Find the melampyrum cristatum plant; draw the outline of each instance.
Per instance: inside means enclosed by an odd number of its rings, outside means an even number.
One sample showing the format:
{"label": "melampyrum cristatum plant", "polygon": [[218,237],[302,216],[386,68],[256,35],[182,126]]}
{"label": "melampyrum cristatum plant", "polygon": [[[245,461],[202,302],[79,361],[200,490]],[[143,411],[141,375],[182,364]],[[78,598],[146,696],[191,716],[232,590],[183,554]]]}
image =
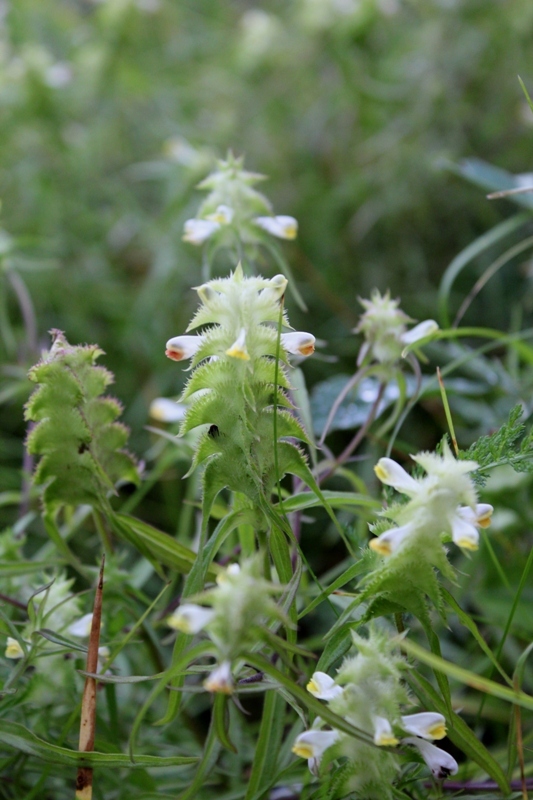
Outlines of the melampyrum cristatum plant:
{"label": "melampyrum cristatum plant", "polygon": [[382,596],[402,606],[428,622],[425,598],[429,597],[438,609],[442,611],[442,601],[437,571],[453,581],[455,573],[448,560],[444,542],[452,541],[465,552],[477,550],[479,538],[478,529],[489,527],[493,510],[491,505],[478,502],[477,490],[470,474],[479,467],[475,461],[454,458],[445,439],[441,454],[421,453],[411,458],[427,473],[424,477],[412,477],[396,462],[389,458],[381,458],[375,467],[375,473],[382,483],[395,489],[408,498],[408,502],[392,504],[382,511],[382,516],[395,523],[394,528],[384,524],[376,525],[375,530],[379,535],[370,541],[370,548],[384,559],[367,578],[367,585],[360,599],[373,601]]}
{"label": "melampyrum cristatum plant", "polygon": [[114,378],[110,372],[95,363],[104,352],[96,345],[71,346],[61,331],[53,330],[52,335],[52,347],[29,372],[30,381],[39,384],[26,405],[26,420],[37,423],[28,435],[27,446],[29,452],[41,457],[33,477],[35,484],[43,487],[42,499],[47,510],[52,516],[64,505],[76,506],[84,503],[103,510],[109,508],[108,496],[115,491],[115,484],[120,480],[137,483],[139,478],[135,460],[124,448],[129,435],[129,429],[117,420],[123,410],[121,404],[113,398],[102,395]]}
{"label": "melampyrum cristatum plant", "polygon": [[214,498],[224,488],[246,496],[255,507],[268,502],[276,484],[287,473],[297,474],[306,482],[314,482],[302,450],[289,439],[308,442],[307,434],[294,414],[286,392],[290,385],[286,366],[289,353],[306,356],[313,352],[315,339],[311,334],[291,331],[280,333],[277,328],[290,328],[282,303],[287,281],[282,274],[270,279],[244,276],[240,264],[228,278],[212,280],[196,289],[201,304],[187,330],[202,329],[199,333],[174,337],[167,342],[166,355],[173,360],[191,359],[193,371],[180,400],[191,403],[180,430],[181,434],[202,425],[207,426],[197,445],[193,467],[203,464],[204,513],[208,517]]}
{"label": "melampyrum cristatum plant", "polygon": [[[393,785],[400,772],[401,765],[409,761],[411,751],[401,745],[414,746],[431,769],[434,776],[440,779],[457,772],[458,766],[452,756],[430,743],[446,736],[446,721],[441,713],[423,711],[407,714],[402,713],[402,707],[409,703],[409,697],[402,679],[402,674],[407,668],[406,661],[394,652],[398,642],[385,631],[371,626],[367,638],[352,631],[353,643],[357,650],[356,655],[346,658],[334,679],[324,672],[315,672],[307,685],[307,690],[316,698],[326,701],[330,709],[368,735],[367,741],[351,737],[316,718],[311,728],[297,736],[293,746],[293,753],[307,759],[311,771],[328,781],[330,796],[339,797],[352,796],[361,800],[390,800],[394,795]],[[342,759],[342,766],[330,773],[324,768],[336,759]]]}

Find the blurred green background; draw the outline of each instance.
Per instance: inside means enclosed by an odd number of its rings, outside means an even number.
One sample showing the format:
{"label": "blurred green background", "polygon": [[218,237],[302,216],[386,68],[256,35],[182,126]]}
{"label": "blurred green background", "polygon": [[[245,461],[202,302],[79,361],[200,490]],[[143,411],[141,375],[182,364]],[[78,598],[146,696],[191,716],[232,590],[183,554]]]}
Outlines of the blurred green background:
{"label": "blurred green background", "polygon": [[[164,357],[164,341],[184,330],[196,302],[190,287],[201,282],[201,250],[181,241],[183,222],[193,216],[203,196],[194,187],[229,150],[246,157],[245,167],[270,176],[262,186],[278,213],[298,217],[301,235],[284,249],[309,308],[307,316],[288,299],[291,323],[327,341],[326,351],[340,358],[340,366],[318,358],[305,365],[309,384],[352,369],[359,342],[350,334],[360,311],[356,296],[367,296],[374,286],[402,296],[402,307],[415,319],[436,316],[436,292],[442,272],[458,251],[513,211],[507,200],[493,202],[444,167],[472,155],[519,174],[529,170],[533,119],[516,77],[533,86],[533,4],[526,0],[284,0],[259,3],[162,0],[20,0],[0,5],[0,194],[2,198],[2,370],[0,392],[3,419],[1,476],[6,488],[18,486],[24,429],[21,408],[30,388],[23,375],[47,344],[49,328],[63,329],[71,343],[98,342],[107,354],[104,364],[116,374],[115,394],[121,399],[137,453],[147,446],[148,405],[156,395],[177,395],[186,375]],[[529,273],[519,262],[492,281],[465,320],[508,330],[515,303],[525,324],[533,306]],[[471,274],[458,280],[451,304],[457,307],[474,279]],[[20,301],[31,319],[25,287],[35,307],[36,333],[25,328]],[[264,273],[270,275],[279,270],[265,259]]]}

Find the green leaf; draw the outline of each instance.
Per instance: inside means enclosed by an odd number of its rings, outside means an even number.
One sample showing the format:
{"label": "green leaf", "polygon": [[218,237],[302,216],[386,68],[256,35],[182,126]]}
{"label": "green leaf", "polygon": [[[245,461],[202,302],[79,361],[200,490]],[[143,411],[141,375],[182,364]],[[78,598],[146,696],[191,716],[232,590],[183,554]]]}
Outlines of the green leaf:
{"label": "green leaf", "polygon": [[432,685],[422,676],[418,673],[412,673],[408,680],[413,690],[420,700],[423,706],[428,709],[434,709],[445,716],[449,724],[447,734],[451,741],[484,770],[498,784],[505,795],[509,793],[510,789],[503,770],[490,753],[479,740],[460,716],[454,712],[448,710],[444,701],[438,694]]}
{"label": "green leaf", "polygon": [[[350,508],[354,506],[362,506],[371,509],[376,509],[381,508],[381,503],[370,497],[365,495],[351,492],[339,492],[323,490],[321,494],[332,507],[345,508]],[[322,507],[322,499],[312,492],[301,492],[283,500],[282,507],[274,506],[285,513],[291,513],[317,507]]]}
{"label": "green leaf", "polygon": [[20,724],[0,719],[0,741],[18,751],[44,760],[51,763],[79,766],[126,767],[132,768],[145,767],[162,767],[183,766],[195,763],[199,760],[195,757],[184,757],[180,756],[166,757],[143,755],[136,756],[136,761],[132,762],[129,756],[121,753],[80,752],[48,743],[36,736]]}
{"label": "green leaf", "polygon": [[[137,547],[142,548],[141,552],[148,554],[152,563],[163,564],[183,574],[189,573],[197,558],[196,554],[188,548],[176,541],[173,537],[138,519],[128,515],[118,513],[109,518],[114,528],[119,535],[129,541]],[[215,580],[218,570],[214,567],[208,567],[207,575],[210,580]]]}
{"label": "green leaf", "polygon": [[457,666],[426,650],[410,640],[404,639],[399,642],[399,646],[407,652],[407,654],[438,671],[443,673],[472,688],[533,711],[533,697],[524,693],[503,686],[463,668]]}
{"label": "green leaf", "polygon": [[260,728],[251,772],[244,800],[258,800],[270,787],[272,779],[276,772],[276,767],[284,729],[284,699],[274,690],[266,692],[264,702]]}

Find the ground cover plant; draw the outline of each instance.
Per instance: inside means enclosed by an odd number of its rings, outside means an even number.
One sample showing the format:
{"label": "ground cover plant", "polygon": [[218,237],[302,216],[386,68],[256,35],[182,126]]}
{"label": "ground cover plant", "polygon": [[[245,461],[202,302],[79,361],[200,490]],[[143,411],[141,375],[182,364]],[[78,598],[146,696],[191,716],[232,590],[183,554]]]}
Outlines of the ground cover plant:
{"label": "ground cover plant", "polygon": [[[415,17],[421,25],[415,51],[438,62],[437,40],[460,22],[456,49],[476,53],[480,72],[487,52],[476,25],[502,26],[499,4],[448,11],[445,4],[356,3],[323,5],[304,1],[262,10],[231,5],[200,30],[197,20],[214,7],[107,2],[83,11],[68,3],[46,16],[30,1],[9,13],[2,100],[18,123],[4,132],[13,200],[5,203],[2,264],[2,452],[0,594],[0,796],[7,798],[202,798],[297,800],[528,796],[532,779],[531,566],[531,349],[529,270],[531,195],[528,175],[512,175],[526,163],[447,160],[447,169],[499,196],[489,202],[469,189],[481,209],[452,231],[464,250],[441,249],[449,262],[428,304],[397,298],[398,277],[381,280],[402,238],[408,299],[417,281],[429,297],[416,230],[406,227],[400,200],[376,194],[370,167],[358,184],[350,167],[342,177],[343,126],[325,154],[325,111],[343,119],[356,92],[361,126],[379,151],[406,119],[418,130],[414,144],[390,155],[400,197],[422,141],[415,110],[385,124],[375,106],[392,67],[407,63],[405,34]],[[312,185],[296,199],[288,165],[294,141],[311,130],[318,137],[324,162],[311,167]],[[242,109],[261,85],[268,88],[241,134],[214,101],[204,123],[198,107],[211,88],[218,98],[231,79]],[[175,20],[187,30],[180,58],[198,68],[175,95],[169,94]],[[129,124],[179,98],[180,139],[150,121],[134,135]],[[296,97],[280,125],[253,137],[285,97],[274,92],[275,77],[286,68]],[[315,87],[304,69],[325,48],[316,68],[328,87],[304,127],[294,125]],[[161,53],[149,40],[165,41],[159,85],[147,88],[135,60],[152,63]],[[367,247],[365,275],[346,258],[353,233]],[[397,223],[396,238],[384,245],[370,233],[384,215]],[[355,204],[352,181],[366,210],[346,229],[341,220]],[[34,157],[15,168],[9,164],[25,136]],[[503,200],[520,212],[501,221],[493,204]],[[414,192],[410,225],[429,213]],[[274,163],[273,193],[255,166]],[[163,156],[147,158],[146,140],[165,142]],[[328,163],[339,178],[337,193],[324,190]],[[238,152],[212,153],[232,132]],[[514,104],[529,112],[528,97],[516,82]],[[354,63],[367,65],[366,81],[354,87]],[[64,259],[76,265],[57,290]],[[440,143],[450,136],[435,120],[433,134]],[[438,235],[421,228],[422,250]],[[35,33],[45,23],[48,51]],[[240,36],[224,39],[235,18]],[[423,80],[418,102],[433,96]],[[319,270],[326,257],[339,266]],[[379,58],[385,40],[390,61]],[[292,50],[279,46],[290,34]]]}

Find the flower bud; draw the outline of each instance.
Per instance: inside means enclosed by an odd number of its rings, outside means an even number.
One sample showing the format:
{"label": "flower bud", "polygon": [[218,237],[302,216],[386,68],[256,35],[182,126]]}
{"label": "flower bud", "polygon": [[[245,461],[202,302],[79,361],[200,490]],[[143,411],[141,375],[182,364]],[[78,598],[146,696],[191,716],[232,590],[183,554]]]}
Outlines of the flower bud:
{"label": "flower bud", "polygon": [[160,397],[153,400],[150,405],[149,412],[150,416],[155,420],[159,422],[171,423],[175,422],[182,421],[185,415],[186,410],[186,406],[175,401],[167,398]]}

